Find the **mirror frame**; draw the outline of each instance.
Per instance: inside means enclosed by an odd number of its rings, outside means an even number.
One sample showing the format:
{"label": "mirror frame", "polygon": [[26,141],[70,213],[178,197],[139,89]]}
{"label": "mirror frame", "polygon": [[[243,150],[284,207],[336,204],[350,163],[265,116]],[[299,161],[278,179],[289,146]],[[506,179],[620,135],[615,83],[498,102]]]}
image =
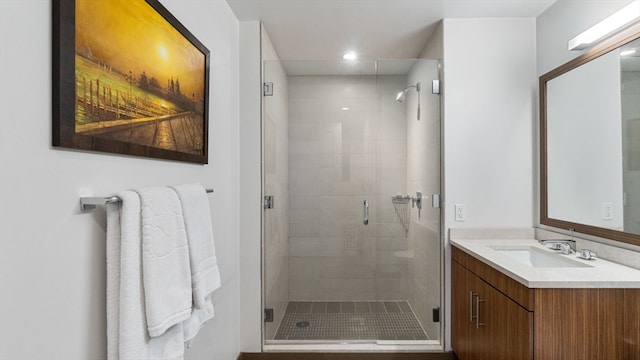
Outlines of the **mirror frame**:
{"label": "mirror frame", "polygon": [[547,82],[578,67],[627,43],[640,38],[640,25],[635,25],[598,44],[576,58],[539,77],[540,115],[540,224],[567,230],[572,229],[577,232],[640,246],[640,234],[636,234],[627,232],[551,218],[548,215],[547,153],[547,115],[546,110]]}

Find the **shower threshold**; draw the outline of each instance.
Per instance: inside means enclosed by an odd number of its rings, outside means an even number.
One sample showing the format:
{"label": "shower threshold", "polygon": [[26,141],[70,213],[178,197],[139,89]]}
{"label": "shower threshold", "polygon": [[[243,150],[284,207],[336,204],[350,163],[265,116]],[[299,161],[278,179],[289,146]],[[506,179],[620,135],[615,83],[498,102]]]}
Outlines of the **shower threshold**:
{"label": "shower threshold", "polygon": [[273,340],[287,340],[316,342],[320,341],[337,342],[375,342],[388,343],[392,342],[405,343],[414,343],[418,341],[425,341],[429,339],[412,310],[407,301],[345,301],[339,302],[310,301],[306,302],[289,302],[285,313]]}

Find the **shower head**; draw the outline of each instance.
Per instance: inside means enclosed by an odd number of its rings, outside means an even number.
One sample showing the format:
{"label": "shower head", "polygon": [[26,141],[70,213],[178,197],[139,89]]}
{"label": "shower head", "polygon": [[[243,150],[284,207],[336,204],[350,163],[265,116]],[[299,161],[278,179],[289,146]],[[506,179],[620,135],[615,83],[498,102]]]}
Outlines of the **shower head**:
{"label": "shower head", "polygon": [[419,82],[415,84],[417,85],[412,85],[408,86],[400,92],[398,93],[396,97],[396,101],[403,103],[406,97],[406,94],[409,89],[414,88],[415,88],[418,93],[420,92],[420,82]]}
{"label": "shower head", "polygon": [[409,89],[414,88],[415,88],[418,93],[417,102],[417,111],[416,116],[417,120],[420,120],[420,92],[421,88],[420,86],[420,82],[418,82],[414,85],[410,85],[397,94],[396,99],[399,103],[403,103],[406,98],[406,95]]}

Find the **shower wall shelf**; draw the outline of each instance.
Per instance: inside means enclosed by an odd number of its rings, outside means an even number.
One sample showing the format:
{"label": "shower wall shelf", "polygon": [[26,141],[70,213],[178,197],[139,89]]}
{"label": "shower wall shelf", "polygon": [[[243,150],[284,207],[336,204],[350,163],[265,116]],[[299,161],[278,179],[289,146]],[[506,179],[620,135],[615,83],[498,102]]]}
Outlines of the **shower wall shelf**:
{"label": "shower wall shelf", "polygon": [[392,196],[392,203],[395,204],[408,204],[412,199],[413,198],[409,195],[394,195],[396,196]]}
{"label": "shower wall shelf", "polygon": [[[122,202],[121,198],[117,196],[113,196],[109,197],[80,197],[80,207],[82,211],[94,210],[97,206],[115,203]],[[212,193],[215,191],[212,189],[206,189],[206,193]]]}
{"label": "shower wall shelf", "polygon": [[408,233],[409,229],[410,213],[410,209],[409,204],[414,199],[409,195],[396,195],[392,197],[392,201],[396,215],[402,226],[405,232],[405,236]]}

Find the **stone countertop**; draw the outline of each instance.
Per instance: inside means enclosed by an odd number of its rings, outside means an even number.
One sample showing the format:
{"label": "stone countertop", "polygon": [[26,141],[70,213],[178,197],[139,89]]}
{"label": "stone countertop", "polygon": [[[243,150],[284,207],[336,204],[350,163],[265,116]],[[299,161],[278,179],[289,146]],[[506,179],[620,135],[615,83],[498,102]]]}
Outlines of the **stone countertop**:
{"label": "stone countertop", "polygon": [[[497,270],[509,276],[529,288],[640,288],[640,270],[629,267],[599,258],[595,260],[585,260],[578,258],[575,254],[563,255],[549,249],[534,239],[450,239],[450,243],[461,250]],[[581,263],[583,267],[533,267],[511,257],[498,249],[524,249],[533,248],[562,257],[566,260]]]}

